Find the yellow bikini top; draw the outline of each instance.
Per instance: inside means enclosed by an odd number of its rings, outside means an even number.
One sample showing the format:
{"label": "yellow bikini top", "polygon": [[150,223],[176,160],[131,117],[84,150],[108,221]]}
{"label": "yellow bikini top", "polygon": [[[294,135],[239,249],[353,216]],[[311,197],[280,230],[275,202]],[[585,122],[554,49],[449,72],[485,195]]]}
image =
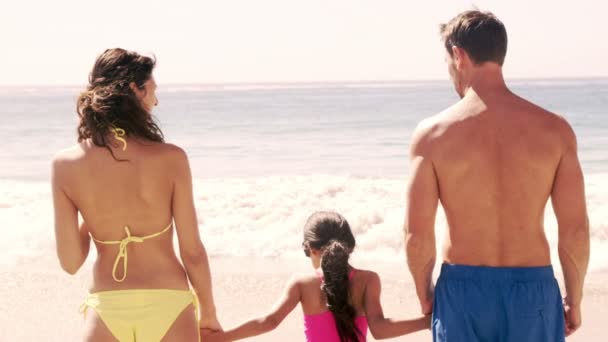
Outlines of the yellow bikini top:
{"label": "yellow bikini top", "polygon": [[[104,241],[96,239],[91,233],[92,239],[97,242],[103,244],[119,244],[119,251],[116,258],[113,266],[112,275],[115,281],[120,282],[124,281],[126,277],[127,273],[127,260],[128,262],[127,248],[128,244],[132,242],[142,243],[144,240],[156,237],[168,231],[172,226],[172,221],[168,226],[161,231],[153,234],[141,237],[131,235],[128,225],[124,227],[127,236],[123,239],[119,241]],[[121,279],[117,278],[116,274],[117,268],[121,258],[123,259],[123,275]]]}

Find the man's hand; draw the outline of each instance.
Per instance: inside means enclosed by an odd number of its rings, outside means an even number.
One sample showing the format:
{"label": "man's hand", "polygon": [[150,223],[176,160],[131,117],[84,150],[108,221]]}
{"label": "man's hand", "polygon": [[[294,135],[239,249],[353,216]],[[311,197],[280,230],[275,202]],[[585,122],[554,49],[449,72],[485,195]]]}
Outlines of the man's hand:
{"label": "man's hand", "polygon": [[421,311],[423,315],[430,315],[432,314],[434,299],[434,288],[432,287],[427,290],[427,293],[423,296],[419,297],[421,307]]}
{"label": "man's hand", "polygon": [[565,323],[565,336],[569,336],[579,329],[582,323],[582,319],[581,308],[580,304],[576,305],[571,305],[564,301],[563,305],[564,309]]}

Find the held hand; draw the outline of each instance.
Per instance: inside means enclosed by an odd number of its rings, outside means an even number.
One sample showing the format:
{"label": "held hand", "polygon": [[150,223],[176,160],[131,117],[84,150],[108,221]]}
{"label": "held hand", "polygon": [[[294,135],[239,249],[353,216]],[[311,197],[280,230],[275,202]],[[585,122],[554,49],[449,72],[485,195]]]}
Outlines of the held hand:
{"label": "held hand", "polygon": [[213,331],[209,329],[203,328],[201,329],[200,330],[201,342],[223,342],[228,341],[223,337],[225,337],[223,332],[219,331]]}
{"label": "held hand", "polygon": [[423,319],[425,330],[432,330],[432,314],[428,314],[423,317]]}
{"label": "held hand", "polygon": [[433,300],[432,298],[430,299],[420,300],[422,314],[426,316],[430,316],[432,314],[433,306]]}
{"label": "held hand", "polygon": [[580,304],[578,305],[571,305],[564,301],[563,305],[564,309],[565,325],[565,336],[569,336],[579,329],[582,323],[582,319],[581,308]]}
{"label": "held hand", "polygon": [[206,316],[208,317],[201,318],[199,322],[199,327],[201,330],[201,334],[203,334],[203,331],[210,331],[214,332],[223,331],[221,326],[219,322],[215,316],[210,317]]}
{"label": "held hand", "polygon": [[428,289],[426,293],[423,297],[419,297],[421,306],[421,311],[423,315],[430,315],[432,314],[434,298],[434,287],[433,289],[432,287]]}

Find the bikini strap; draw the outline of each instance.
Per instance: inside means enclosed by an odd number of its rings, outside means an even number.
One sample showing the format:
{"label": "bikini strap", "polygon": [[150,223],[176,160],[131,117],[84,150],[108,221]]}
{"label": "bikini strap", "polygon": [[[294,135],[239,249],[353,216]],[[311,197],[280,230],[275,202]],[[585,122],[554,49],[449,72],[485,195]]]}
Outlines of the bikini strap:
{"label": "bikini strap", "polygon": [[[162,230],[156,233],[151,234],[143,237],[138,237],[144,240],[152,238],[160,235],[168,231],[172,227],[173,223],[171,222]],[[91,238],[95,241],[104,244],[120,244],[122,240],[99,240],[97,239],[90,233]],[[125,230],[127,234],[127,236],[130,236],[130,231],[128,232],[126,231],[130,228],[128,226],[124,226]]]}
{"label": "bikini strap", "polygon": [[[127,236],[119,241],[105,241],[96,239],[91,233],[92,239],[97,242],[103,244],[119,244],[119,251],[113,265],[112,274],[114,280],[118,282],[123,282],[127,275],[128,256],[127,252],[127,248],[128,244],[132,242],[141,243],[147,239],[153,238],[162,234],[169,230],[172,226],[172,221],[168,226],[161,231],[153,234],[142,237],[132,236],[128,226],[123,227]],[[123,274],[121,278],[116,277],[117,269],[121,259],[123,260]]]}
{"label": "bikini strap", "polygon": [[112,128],[111,129],[112,133],[114,133],[114,138],[119,141],[123,144],[122,149],[124,151],[126,150],[127,146],[127,142],[124,138],[125,134],[126,134],[124,129],[116,127]]}

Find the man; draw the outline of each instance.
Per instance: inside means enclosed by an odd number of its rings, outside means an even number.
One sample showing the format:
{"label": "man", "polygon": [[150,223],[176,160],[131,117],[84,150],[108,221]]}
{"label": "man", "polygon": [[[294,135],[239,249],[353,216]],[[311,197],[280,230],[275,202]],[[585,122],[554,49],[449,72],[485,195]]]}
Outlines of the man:
{"label": "man", "polygon": [[[491,13],[468,11],[460,14],[441,27],[449,73],[461,100],[446,110],[421,122],[414,132],[410,149],[411,169],[405,227],[408,264],[424,314],[433,313],[432,331],[435,341],[561,341],[580,327],[582,291],[589,255],[589,233],[582,173],[578,159],[575,135],[566,120],[513,94],[506,85],[501,71],[507,48],[507,35],[504,25]],[[563,302],[551,266],[550,253],[543,226],[545,206],[550,197],[558,223],[559,237],[558,250],[564,276],[566,294]],[[435,288],[431,279],[436,257],[434,222],[439,200],[446,214],[448,229],[443,250],[443,265]]]}

